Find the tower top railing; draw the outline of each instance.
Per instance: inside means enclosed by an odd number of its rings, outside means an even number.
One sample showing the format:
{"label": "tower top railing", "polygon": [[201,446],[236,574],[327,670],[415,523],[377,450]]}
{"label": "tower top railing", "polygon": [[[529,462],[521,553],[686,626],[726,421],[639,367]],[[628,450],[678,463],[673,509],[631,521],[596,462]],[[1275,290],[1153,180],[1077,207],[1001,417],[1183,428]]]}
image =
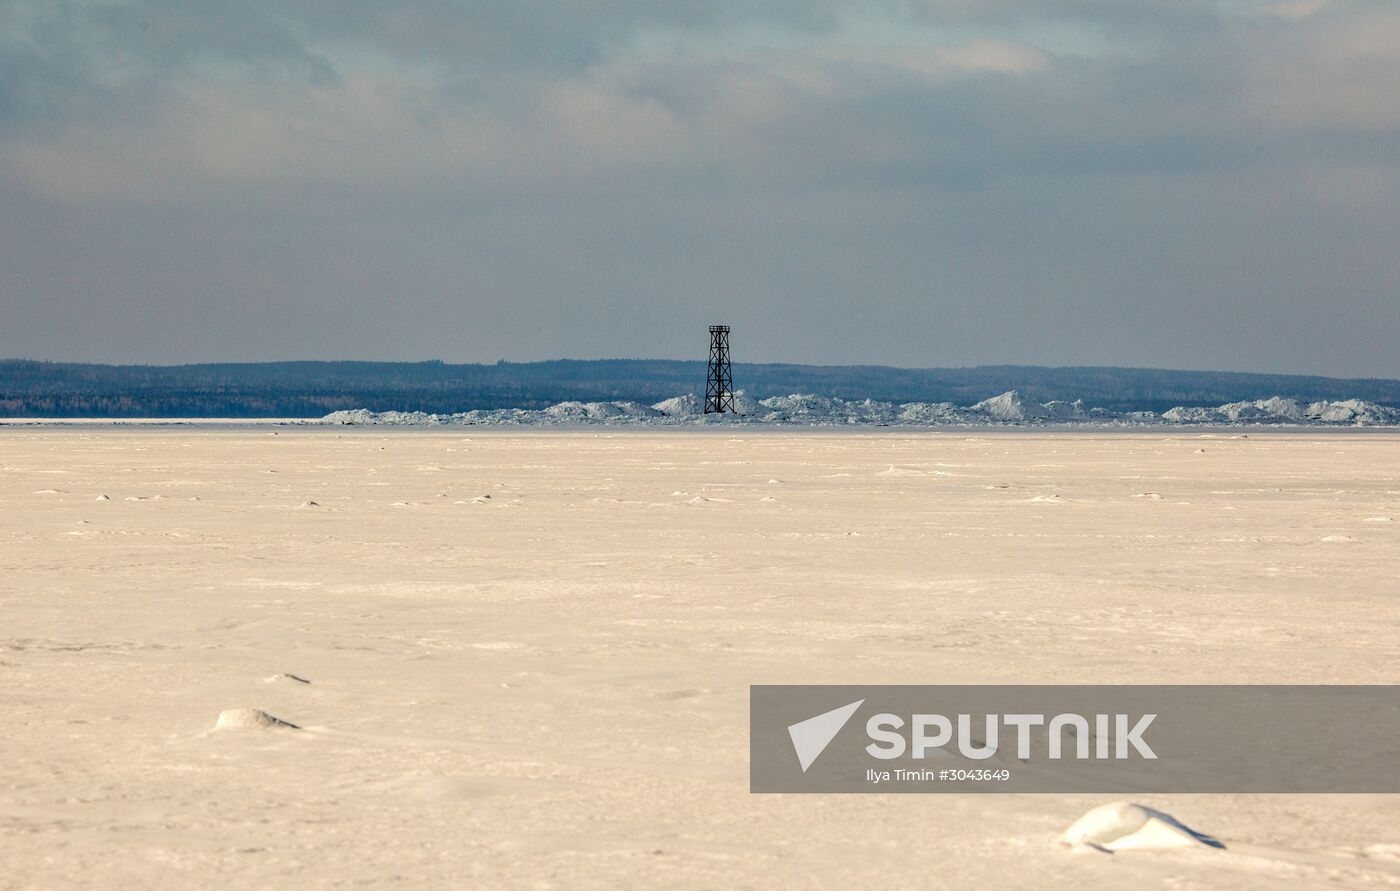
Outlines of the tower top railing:
{"label": "tower top railing", "polygon": [[731,327],[727,325],[711,325],[708,330],[712,333],[729,333]]}

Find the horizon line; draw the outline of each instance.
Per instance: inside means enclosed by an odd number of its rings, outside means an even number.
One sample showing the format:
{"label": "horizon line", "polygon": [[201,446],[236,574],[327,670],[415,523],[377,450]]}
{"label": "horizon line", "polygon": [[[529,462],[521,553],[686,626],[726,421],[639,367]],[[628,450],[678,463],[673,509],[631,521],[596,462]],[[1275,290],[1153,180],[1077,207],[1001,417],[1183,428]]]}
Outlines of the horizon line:
{"label": "horizon line", "polygon": [[[324,364],[399,365],[440,365],[485,368],[504,365],[536,365],[552,363],[655,362],[705,364],[705,358],[619,357],[586,359],[569,357],[521,360],[505,359],[455,362],[438,358],[420,359],[281,359],[160,362],[142,361],[122,362],[6,357],[0,359],[0,365],[21,364],[94,366],[113,368],[157,368],[168,369],[217,366],[304,365]],[[1341,381],[1373,381],[1400,382],[1400,377],[1372,376],[1341,376],[1295,371],[1247,371],[1154,366],[1112,365],[1053,365],[998,362],[971,365],[927,366],[907,366],[876,363],[808,363],[788,361],[734,361],[735,366],[786,366],[802,368],[872,368],[922,372],[943,371],[964,371],[980,369],[1101,370],[1184,373],[1197,374],[1311,378]]]}

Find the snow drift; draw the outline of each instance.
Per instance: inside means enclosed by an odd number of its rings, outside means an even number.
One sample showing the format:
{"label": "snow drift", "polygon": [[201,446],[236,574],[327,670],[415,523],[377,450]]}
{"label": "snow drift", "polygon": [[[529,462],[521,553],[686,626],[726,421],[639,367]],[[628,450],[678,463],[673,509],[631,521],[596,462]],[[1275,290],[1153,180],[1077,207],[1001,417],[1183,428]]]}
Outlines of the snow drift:
{"label": "snow drift", "polygon": [[1123,850],[1155,850],[1185,847],[1225,848],[1217,839],[1186,826],[1170,814],[1130,802],[1116,802],[1092,809],[1070,826],[1061,837],[1061,843],[1076,850],[1093,849],[1110,853]]}

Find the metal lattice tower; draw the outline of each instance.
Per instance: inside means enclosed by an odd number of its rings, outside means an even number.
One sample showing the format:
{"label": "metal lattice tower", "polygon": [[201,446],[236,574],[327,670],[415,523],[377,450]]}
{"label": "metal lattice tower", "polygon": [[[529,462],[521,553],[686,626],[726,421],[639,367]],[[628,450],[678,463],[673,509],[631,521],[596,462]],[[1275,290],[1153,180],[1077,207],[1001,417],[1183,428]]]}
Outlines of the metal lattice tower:
{"label": "metal lattice tower", "polygon": [[706,396],[704,414],[727,412],[738,413],[735,406],[729,344],[730,327],[726,325],[710,325],[711,342],[708,366]]}

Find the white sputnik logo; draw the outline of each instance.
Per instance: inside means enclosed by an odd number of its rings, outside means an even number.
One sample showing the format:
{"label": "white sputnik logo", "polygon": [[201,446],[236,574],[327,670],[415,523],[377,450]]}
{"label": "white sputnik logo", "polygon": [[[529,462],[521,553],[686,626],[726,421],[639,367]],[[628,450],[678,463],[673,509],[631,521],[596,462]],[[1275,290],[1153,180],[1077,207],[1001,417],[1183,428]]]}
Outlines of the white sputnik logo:
{"label": "white sputnik logo", "polygon": [[820,755],[863,703],[863,699],[791,725],[787,728],[802,770],[805,773],[809,767]]}

